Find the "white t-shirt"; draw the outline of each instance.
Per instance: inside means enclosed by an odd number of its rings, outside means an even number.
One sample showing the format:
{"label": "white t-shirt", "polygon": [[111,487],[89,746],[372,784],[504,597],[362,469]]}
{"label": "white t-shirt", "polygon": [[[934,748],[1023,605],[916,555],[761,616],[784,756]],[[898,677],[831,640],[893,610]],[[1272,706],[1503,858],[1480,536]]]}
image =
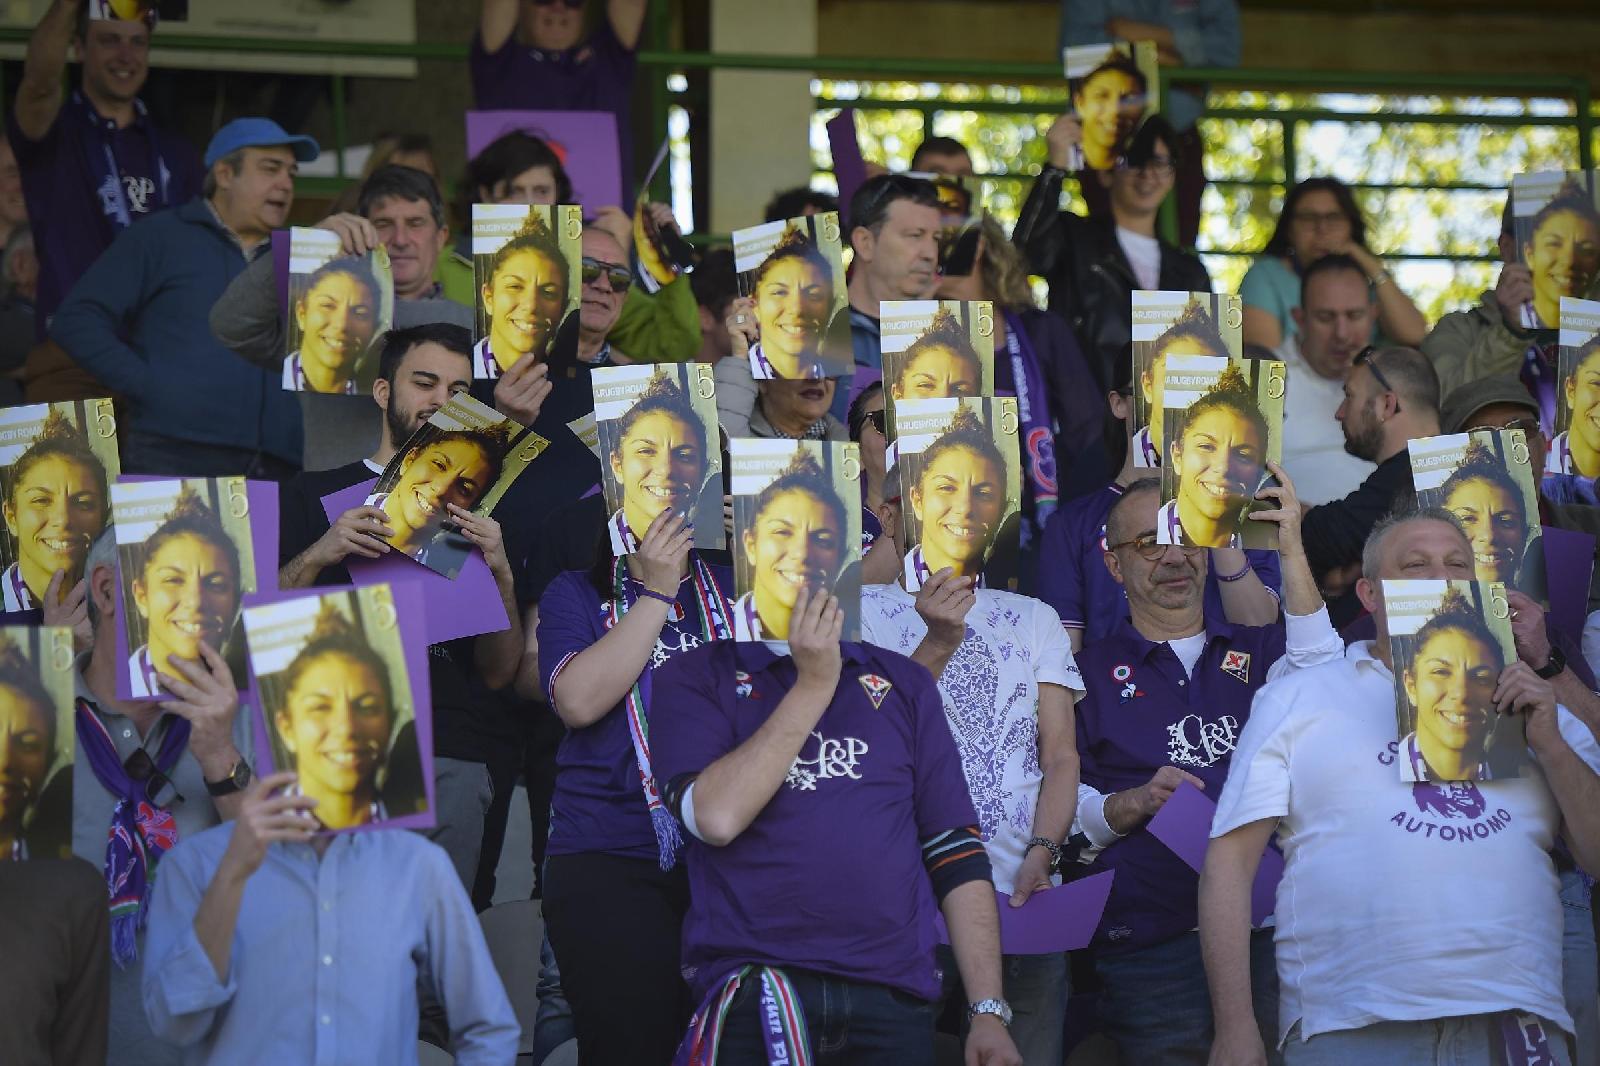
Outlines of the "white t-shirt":
{"label": "white t-shirt", "polygon": [[1160,246],[1157,238],[1145,236],[1119,226],[1116,230],[1117,239],[1142,289],[1155,290],[1159,288],[1160,270]]}
{"label": "white t-shirt", "polygon": [[[1038,600],[1005,591],[979,588],[976,604],[968,614],[966,637],[946,667],[938,684],[947,719],[958,748],[998,891],[1010,894],[1032,830],[1036,802],[1043,775],[1039,760],[1037,707],[1039,683],[1057,684],[1071,690],[1076,701],[1085,689],[1056,610]],[[909,656],[926,636],[926,623],[916,611],[914,597],[898,585],[867,585],[862,594],[862,634],[865,641]]]}
{"label": "white t-shirt", "polygon": [[1192,677],[1195,664],[1204,652],[1207,636],[1203,628],[1201,631],[1188,637],[1171,640],[1166,642],[1183,666],[1187,675]]}
{"label": "white t-shirt", "polygon": [[[1298,1019],[1302,1038],[1389,1021],[1411,1021],[1514,1010],[1530,1012],[1572,1032],[1562,988],[1563,919],[1557,875],[1548,853],[1561,822],[1557,804],[1535,762],[1522,778],[1480,783],[1401,783],[1392,674],[1360,641],[1339,660],[1288,673],[1260,689],[1238,741],[1212,827],[1213,838],[1261,818],[1280,818],[1276,834],[1287,864],[1276,895],[1276,953],[1280,987],[1280,1041]],[[1600,765],[1600,748],[1584,726],[1562,708],[1561,733],[1590,766]]]}
{"label": "white t-shirt", "polygon": [[1355,490],[1376,469],[1374,464],[1346,453],[1342,428],[1335,415],[1343,399],[1342,379],[1331,380],[1318,375],[1302,357],[1297,335],[1291,335],[1274,353],[1286,363],[1286,390],[1284,401],[1282,464],[1294,482],[1298,497],[1309,505],[1339,500]]}

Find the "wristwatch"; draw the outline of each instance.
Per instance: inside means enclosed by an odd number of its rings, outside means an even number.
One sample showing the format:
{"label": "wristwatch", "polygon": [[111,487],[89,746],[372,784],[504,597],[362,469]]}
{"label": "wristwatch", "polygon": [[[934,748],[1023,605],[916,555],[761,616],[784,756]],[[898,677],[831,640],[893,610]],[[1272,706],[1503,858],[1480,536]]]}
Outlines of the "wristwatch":
{"label": "wristwatch", "polygon": [[1062,857],[1062,846],[1046,837],[1032,837],[1026,844],[1025,853],[1035,847],[1043,847],[1051,854],[1051,870],[1059,868]]}
{"label": "wristwatch", "polygon": [[225,778],[217,782],[205,781],[205,786],[209,795],[215,798],[225,797],[241,791],[247,787],[253,776],[250,765],[242,757],[233,766]]}
{"label": "wristwatch", "polygon": [[996,998],[989,998],[970,1004],[968,1008],[968,1019],[972,1020],[981,1015],[992,1015],[998,1018],[1002,1025],[1008,1027],[1011,1023],[1013,1015],[1012,1009],[1005,1000]]}
{"label": "wristwatch", "polygon": [[1535,672],[1540,678],[1548,680],[1556,677],[1567,667],[1566,657],[1558,647],[1551,645],[1546,665],[1535,670]]}

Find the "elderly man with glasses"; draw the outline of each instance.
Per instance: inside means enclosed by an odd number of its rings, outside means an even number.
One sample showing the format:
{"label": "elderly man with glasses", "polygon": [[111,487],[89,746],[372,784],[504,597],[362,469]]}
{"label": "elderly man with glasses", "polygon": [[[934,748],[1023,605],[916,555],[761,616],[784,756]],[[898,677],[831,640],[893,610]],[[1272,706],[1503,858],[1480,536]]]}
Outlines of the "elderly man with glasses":
{"label": "elderly man with glasses", "polygon": [[[1095,941],[1100,1019],[1125,1061],[1145,1064],[1190,1063],[1212,1037],[1209,998],[1196,931],[1198,874],[1148,831],[1147,824],[1182,782],[1189,782],[1214,798],[1220,791],[1257,689],[1290,666],[1310,666],[1342,655],[1343,645],[1328,620],[1300,542],[1300,510],[1292,482],[1276,463],[1269,466],[1282,483],[1258,494],[1278,504],[1251,517],[1279,525],[1285,615],[1266,626],[1232,625],[1205,613],[1203,592],[1209,557],[1204,549],[1156,543],[1159,484],[1151,478],[1131,484],[1108,514],[1104,565],[1126,591],[1128,610],[1111,634],[1085,646],[1077,658],[1086,692],[1077,706],[1077,743],[1083,785],[1076,815],[1089,845],[1101,849],[1094,862],[1117,872]],[[1276,1034],[1277,1000],[1270,930],[1254,934],[1251,952],[1256,1014],[1263,1034]]]}

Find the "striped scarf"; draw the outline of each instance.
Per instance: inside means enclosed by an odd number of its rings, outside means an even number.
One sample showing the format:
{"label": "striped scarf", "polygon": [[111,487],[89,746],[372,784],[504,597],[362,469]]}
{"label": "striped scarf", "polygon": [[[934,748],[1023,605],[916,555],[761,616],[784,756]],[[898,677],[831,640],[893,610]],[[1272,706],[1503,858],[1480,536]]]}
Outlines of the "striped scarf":
{"label": "striped scarf", "polygon": [[[653,828],[657,839],[660,869],[671,870],[683,841],[674,819],[663,802],[652,769],[648,739],[648,710],[652,667],[648,664],[625,698],[624,702],[629,731]],[[710,568],[695,554],[692,568],[694,595],[699,611],[703,643],[733,638],[727,614],[727,602]],[[613,565],[613,596],[608,607],[610,624],[613,629],[631,605],[625,590],[626,560],[618,558]]]}
{"label": "striped scarf", "polygon": [[761,981],[760,1014],[763,1030],[763,1041],[769,1066],[811,1066],[812,1059],[803,1007],[789,977],[780,970],[772,967],[746,965],[732,974],[722,985],[713,988],[694,1016],[673,1060],[673,1066],[715,1066],[727,1014],[743,981],[753,978]]}

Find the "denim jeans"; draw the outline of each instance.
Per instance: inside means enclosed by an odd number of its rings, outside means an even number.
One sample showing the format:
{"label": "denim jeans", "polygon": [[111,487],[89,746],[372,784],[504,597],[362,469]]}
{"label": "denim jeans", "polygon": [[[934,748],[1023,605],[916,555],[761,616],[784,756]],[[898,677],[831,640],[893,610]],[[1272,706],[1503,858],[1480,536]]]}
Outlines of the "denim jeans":
{"label": "denim jeans", "polygon": [[1563,992],[1567,1008],[1574,1021],[1576,1049],[1573,1059],[1574,1066],[1600,1066],[1600,968],[1592,916],[1590,887],[1583,874],[1575,870],[1561,872],[1560,879],[1564,921],[1563,954]]}
{"label": "denim jeans", "polygon": [[[1170,941],[1129,952],[1099,955],[1095,965],[1101,987],[1098,999],[1098,1011],[1103,1031],[1117,1044],[1123,1062],[1143,1066],[1206,1066],[1214,1034],[1213,1017],[1197,932],[1192,931]],[[1255,1014],[1270,1064],[1282,1062],[1276,1050],[1278,1028],[1278,983],[1271,929],[1252,932],[1250,946],[1251,984]]]}
{"label": "denim jeans", "polygon": [[[1045,955],[1006,955],[1002,957],[1003,995],[1014,1013],[1009,1032],[1025,1066],[1057,1066],[1063,1061],[1065,1019],[1069,988],[1067,956],[1062,953]],[[952,998],[963,1005],[962,1037],[964,1042],[968,1027],[964,1008],[970,1001],[962,986],[954,955],[948,946],[942,945],[937,948],[938,963],[944,976],[940,1010]]]}
{"label": "denim jeans", "polygon": [[540,968],[537,985],[539,1005],[536,1015],[531,1058],[532,1066],[538,1066],[558,1047],[576,1037],[576,1028],[571,1009],[566,1000],[561,984],[561,976],[547,933],[542,940],[540,951]]}
{"label": "denim jeans", "polygon": [[[890,1062],[898,1066],[933,1066],[934,1018],[932,1003],[884,986],[860,983],[800,970],[786,969],[804,1012],[814,1066],[877,1066]],[[761,981],[753,976],[743,980],[726,1016],[716,1066],[768,1066],[761,1002]]]}
{"label": "denim jeans", "polygon": [[[1298,1023],[1291,1029],[1284,1051],[1285,1066],[1420,1066],[1498,1066],[1505,1061],[1499,1030],[1501,1015],[1474,1015],[1432,1021],[1382,1022],[1356,1029],[1322,1033],[1301,1042]],[[1570,1066],[1571,1061],[1562,1032],[1547,1023],[1548,1048],[1559,1066]]]}

